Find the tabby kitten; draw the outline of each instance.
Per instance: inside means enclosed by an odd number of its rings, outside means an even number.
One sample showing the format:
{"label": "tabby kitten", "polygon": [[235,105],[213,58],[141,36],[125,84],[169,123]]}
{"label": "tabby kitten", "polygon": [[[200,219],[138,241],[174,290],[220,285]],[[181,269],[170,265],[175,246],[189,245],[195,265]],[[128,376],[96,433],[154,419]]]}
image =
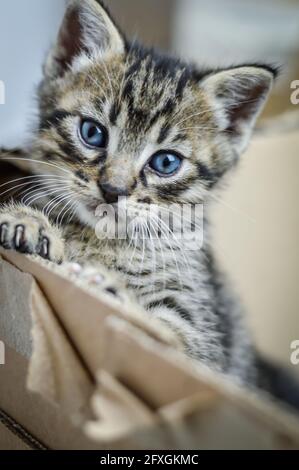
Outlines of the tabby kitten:
{"label": "tabby kitten", "polygon": [[[25,204],[11,203],[0,208],[0,243],[4,248],[37,255],[57,263],[79,263],[67,265],[71,271],[106,294],[114,295],[125,301],[132,295],[149,315],[165,322],[178,334],[188,354],[214,369],[233,377],[241,383],[254,386],[258,383],[256,355],[237,303],[227,289],[215,263],[209,241],[209,228],[200,217],[193,219],[192,230],[204,234],[203,246],[194,247],[194,239],[178,239],[171,224],[160,223],[161,215],[168,212],[170,203],[195,205],[209,202],[223,177],[233,168],[246,148],[255,122],[266,100],[276,74],[276,69],[264,64],[244,65],[218,70],[201,69],[127,41],[116,26],[103,5],[97,0],[71,0],[69,4],[58,38],[45,63],[43,80],[39,88],[40,124],[29,147],[23,154],[23,162],[30,160],[32,176],[30,193],[26,193]],[[119,198],[126,198],[126,214],[135,223],[133,234],[126,239],[100,237],[96,209],[103,202],[115,207]],[[152,204],[160,209],[160,214],[149,215]]]}

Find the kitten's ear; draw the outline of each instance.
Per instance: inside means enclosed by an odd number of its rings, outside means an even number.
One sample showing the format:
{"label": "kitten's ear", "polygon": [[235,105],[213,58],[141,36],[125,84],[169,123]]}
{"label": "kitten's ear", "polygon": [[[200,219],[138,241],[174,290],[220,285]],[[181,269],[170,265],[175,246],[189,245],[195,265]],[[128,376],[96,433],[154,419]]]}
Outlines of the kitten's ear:
{"label": "kitten's ear", "polygon": [[46,76],[55,77],[63,75],[66,70],[72,65],[77,58],[83,55],[87,56],[91,56],[100,54],[104,55],[108,53],[117,55],[123,53],[125,49],[125,40],[109,15],[106,9],[96,0],[69,0],[68,5],[58,37],[57,41],[48,58],[44,67],[44,72]]}
{"label": "kitten's ear", "polygon": [[211,74],[202,80],[201,85],[207,95],[216,115],[217,123],[221,131],[225,131],[232,138],[232,143],[239,154],[245,150],[249,142],[256,121],[263,108],[277,73],[276,69],[265,66],[243,66],[241,67],[221,71]]}

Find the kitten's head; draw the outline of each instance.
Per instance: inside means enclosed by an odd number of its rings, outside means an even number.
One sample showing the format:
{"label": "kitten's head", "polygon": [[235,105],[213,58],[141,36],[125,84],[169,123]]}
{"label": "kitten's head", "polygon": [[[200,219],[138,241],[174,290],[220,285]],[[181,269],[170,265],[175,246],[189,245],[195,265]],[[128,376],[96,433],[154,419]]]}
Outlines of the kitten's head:
{"label": "kitten's head", "polygon": [[[40,88],[40,103],[41,123],[35,146],[37,158],[49,163],[45,170],[67,178],[73,201],[77,201],[77,214],[85,223],[94,224],[94,210],[101,202],[116,203],[118,196],[127,196],[128,204],[141,209],[149,203],[162,205],[172,203],[198,203],[203,201],[226,172],[233,167],[239,156],[246,148],[254,125],[272,86],[275,70],[265,65],[246,65],[223,70],[202,70],[137,45],[128,43],[112,20],[106,9],[96,0],[72,0],[69,4],[57,41],[45,64],[43,81]],[[41,173],[43,165],[38,165]]]}

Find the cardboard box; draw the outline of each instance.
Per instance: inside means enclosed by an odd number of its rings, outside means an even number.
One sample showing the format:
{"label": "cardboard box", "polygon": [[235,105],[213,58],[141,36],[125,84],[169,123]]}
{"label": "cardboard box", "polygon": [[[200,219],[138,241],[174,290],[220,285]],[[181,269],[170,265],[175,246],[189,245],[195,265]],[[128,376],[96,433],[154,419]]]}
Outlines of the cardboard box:
{"label": "cardboard box", "polygon": [[0,446],[9,448],[94,449],[258,449],[299,448],[299,420],[288,410],[275,405],[265,398],[241,390],[199,364],[189,360],[172,345],[172,336],[138,312],[122,312],[111,299],[102,299],[71,281],[57,268],[53,269],[49,264],[9,251],[2,251],[0,269],[0,336],[6,347],[5,365],[0,367],[0,422]]}

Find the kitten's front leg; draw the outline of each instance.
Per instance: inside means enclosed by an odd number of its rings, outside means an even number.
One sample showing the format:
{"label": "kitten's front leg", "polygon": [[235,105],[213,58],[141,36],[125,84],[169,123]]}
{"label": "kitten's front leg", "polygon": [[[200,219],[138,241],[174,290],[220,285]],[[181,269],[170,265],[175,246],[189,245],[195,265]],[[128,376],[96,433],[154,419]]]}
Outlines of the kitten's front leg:
{"label": "kitten's front leg", "polygon": [[56,263],[61,263],[64,258],[64,242],[61,234],[58,228],[51,224],[47,218],[39,211],[20,204],[8,204],[0,207],[0,246],[6,249],[16,251],[25,254],[38,255],[43,258]]}
{"label": "kitten's front leg", "polygon": [[166,306],[161,305],[148,310],[149,315],[159,320],[167,326],[176,336],[179,347],[186,355],[194,359],[199,360],[203,363],[216,370],[221,371],[222,369],[222,362],[220,350],[215,351],[213,345],[207,343],[207,333],[203,334],[200,331],[191,321],[182,317],[177,310],[171,308]]}
{"label": "kitten's front leg", "polygon": [[108,270],[103,266],[99,264],[96,266],[88,265],[84,265],[74,262],[65,262],[61,268],[65,274],[72,279],[80,282],[87,287],[99,294],[102,294],[110,296],[119,301],[125,306],[130,307],[133,303],[138,309],[136,299],[128,289],[126,285],[115,273]]}

